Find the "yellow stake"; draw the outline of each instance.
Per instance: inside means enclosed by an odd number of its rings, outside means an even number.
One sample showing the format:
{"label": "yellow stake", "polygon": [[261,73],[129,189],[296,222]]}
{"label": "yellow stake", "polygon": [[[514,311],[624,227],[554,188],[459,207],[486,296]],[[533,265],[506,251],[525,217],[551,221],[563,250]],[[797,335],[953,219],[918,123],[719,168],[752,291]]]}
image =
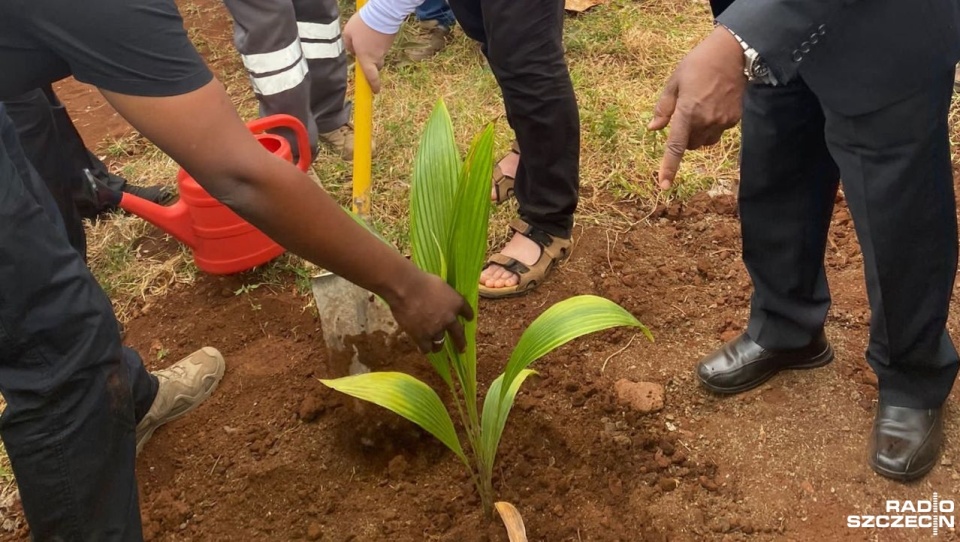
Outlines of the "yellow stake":
{"label": "yellow stake", "polygon": [[[372,169],[372,129],[373,95],[369,83],[364,75],[359,63],[355,63],[355,92],[354,125],[355,138],[354,145],[353,176],[353,211],[366,220],[370,212],[370,193]],[[357,11],[365,4],[366,0],[357,0]]]}

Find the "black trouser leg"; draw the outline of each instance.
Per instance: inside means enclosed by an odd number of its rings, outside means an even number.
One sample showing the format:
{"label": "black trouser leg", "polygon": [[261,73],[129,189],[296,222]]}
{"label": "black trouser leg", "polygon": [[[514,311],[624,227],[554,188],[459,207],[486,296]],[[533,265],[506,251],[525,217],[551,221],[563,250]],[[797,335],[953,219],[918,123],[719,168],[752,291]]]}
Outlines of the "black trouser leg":
{"label": "black trouser leg", "polygon": [[879,111],[849,118],[826,110],[826,139],[841,171],[845,194],[850,206],[863,253],[868,295],[872,312],[867,360],[878,374],[880,397],[890,405],[924,409],[939,407],[948,396],[958,370],[958,355],[945,328],[957,267],[957,223],[947,118],[952,92],[953,71],[948,70],[930,88]]}
{"label": "black trouser leg", "polygon": [[562,40],[563,0],[450,0],[450,6],[466,34],[481,44],[502,91],[508,120],[515,133],[522,153],[516,177],[515,193],[519,203],[520,217],[529,223],[556,236],[569,238],[578,201],[579,177],[579,116],[576,99],[565,60]]}
{"label": "black trouser leg", "polygon": [[95,179],[110,189],[118,193],[126,187],[127,180],[110,172],[105,164],[87,148],[66,109],[49,86],[43,90],[47,96],[54,121],[59,134],[63,158],[66,162],[72,179],[71,185],[73,194],[73,199],[80,217],[92,219],[107,211],[115,210],[116,206],[106,206],[95,197],[84,173],[86,168]]}
{"label": "black trouser leg", "polygon": [[5,102],[7,112],[14,124],[26,157],[37,170],[55,200],[63,221],[70,244],[86,259],[86,241],[83,223],[74,201],[74,183],[76,179],[71,174],[69,162],[66,158],[64,142],[58,129],[51,104],[46,94],[42,90],[38,89]]}
{"label": "black trouser leg", "polygon": [[823,135],[824,118],[819,102],[805,84],[799,81],[785,86],[749,85],[745,96],[742,126],[742,156],[739,200],[743,240],[743,260],[755,286],[747,334],[760,345],[773,350],[798,348],[807,345],[822,329],[831,302],[823,263],[826,239],[838,184],[838,169],[827,150]]}
{"label": "black trouser leg", "polygon": [[8,403],[0,421],[0,431],[18,483],[25,513],[35,540],[111,540],[134,541],[142,539],[135,471],[135,415],[156,395],[156,379],[134,365],[135,357],[121,348],[118,326],[110,303],[76,251],[68,244],[56,205],[22,152],[12,124],[0,106],[0,347],[0,390]]}

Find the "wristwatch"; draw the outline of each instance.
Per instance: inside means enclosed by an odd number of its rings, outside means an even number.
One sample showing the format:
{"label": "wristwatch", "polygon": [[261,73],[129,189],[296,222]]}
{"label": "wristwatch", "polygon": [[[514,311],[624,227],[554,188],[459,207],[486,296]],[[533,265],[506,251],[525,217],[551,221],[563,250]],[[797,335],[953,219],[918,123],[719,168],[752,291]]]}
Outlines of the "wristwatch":
{"label": "wristwatch", "polygon": [[744,53],[744,73],[748,81],[763,84],[776,85],[777,81],[767,65],[760,56],[758,52],[747,44],[743,39],[729,28],[725,26],[723,27],[736,39],[743,49]]}

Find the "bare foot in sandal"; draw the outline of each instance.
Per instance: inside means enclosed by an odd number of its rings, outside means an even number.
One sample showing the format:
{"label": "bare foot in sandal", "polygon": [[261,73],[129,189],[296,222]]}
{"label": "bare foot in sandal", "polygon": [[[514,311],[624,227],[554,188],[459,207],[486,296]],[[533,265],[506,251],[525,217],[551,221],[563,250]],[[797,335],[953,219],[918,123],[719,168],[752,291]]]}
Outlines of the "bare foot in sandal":
{"label": "bare foot in sandal", "polygon": [[[541,256],[541,247],[533,240],[523,235],[516,233],[500,252],[504,256],[514,259],[528,266],[534,265]],[[490,288],[500,288],[515,286],[519,283],[519,275],[499,265],[493,264],[483,270],[480,277],[480,283]]]}
{"label": "bare foot in sandal", "polygon": [[480,277],[479,296],[492,299],[512,297],[526,294],[541,284],[554,269],[558,263],[568,256],[571,246],[571,240],[557,237],[530,225],[519,218],[510,222],[510,228],[516,233],[500,252],[492,255],[485,264]]}

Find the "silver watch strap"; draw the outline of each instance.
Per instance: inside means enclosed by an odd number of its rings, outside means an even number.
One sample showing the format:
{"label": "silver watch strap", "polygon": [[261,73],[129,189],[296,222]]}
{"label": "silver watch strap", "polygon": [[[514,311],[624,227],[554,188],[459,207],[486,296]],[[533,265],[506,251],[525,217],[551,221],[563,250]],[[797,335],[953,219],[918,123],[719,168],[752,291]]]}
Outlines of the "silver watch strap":
{"label": "silver watch strap", "polygon": [[757,51],[751,47],[735,32],[727,26],[720,24],[738,41],[744,52],[745,61],[744,72],[749,81],[772,85],[776,85],[777,81],[775,77],[769,69]]}

